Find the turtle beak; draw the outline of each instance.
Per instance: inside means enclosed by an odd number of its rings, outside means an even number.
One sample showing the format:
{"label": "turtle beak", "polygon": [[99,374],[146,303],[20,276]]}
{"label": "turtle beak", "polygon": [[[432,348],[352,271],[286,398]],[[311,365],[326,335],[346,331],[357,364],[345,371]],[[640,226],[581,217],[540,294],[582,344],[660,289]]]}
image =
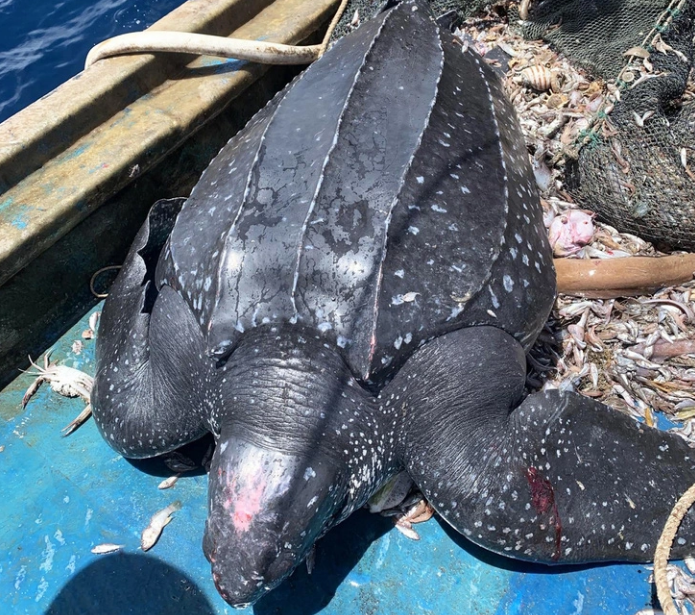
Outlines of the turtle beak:
{"label": "turtle beak", "polygon": [[230,604],[238,607],[252,604],[287,578],[306,556],[316,540],[331,527],[336,516],[343,507],[347,490],[334,462],[319,454],[309,459],[260,447],[237,438],[220,439],[213,458],[209,478],[209,513],[203,546],[205,554],[211,564],[213,580],[221,596]]}

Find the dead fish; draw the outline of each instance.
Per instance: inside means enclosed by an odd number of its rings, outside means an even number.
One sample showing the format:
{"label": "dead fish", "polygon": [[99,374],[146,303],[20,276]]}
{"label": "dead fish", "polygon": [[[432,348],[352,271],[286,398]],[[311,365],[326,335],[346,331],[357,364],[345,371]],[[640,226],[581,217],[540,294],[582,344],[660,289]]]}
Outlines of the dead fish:
{"label": "dead fish", "polygon": [[95,333],[96,333],[97,329],[97,324],[101,314],[102,313],[98,311],[91,314],[88,321],[90,329]]}
{"label": "dead fish", "polygon": [[158,486],[160,490],[168,489],[174,486],[181,474],[176,474],[169,477],[160,482]]}
{"label": "dead fish", "polygon": [[95,312],[90,315],[88,323],[89,323],[89,328],[85,330],[81,334],[83,338],[88,340],[93,339],[96,335],[98,319],[99,319],[101,312]]}
{"label": "dead fish", "polygon": [[628,57],[636,57],[640,58],[645,59],[650,57],[650,53],[644,48],[640,46],[636,46],[629,49],[623,53],[623,56]]}
{"label": "dead fish", "polygon": [[684,562],[688,570],[691,574],[695,574],[695,557],[691,556],[686,556],[684,560]]}
{"label": "dead fish", "polygon": [[396,522],[395,527],[403,534],[408,538],[412,540],[420,540],[419,534],[411,527],[399,524],[400,523]]}
{"label": "dead fish", "polygon": [[360,18],[359,11],[357,8],[354,13],[351,21],[349,25],[354,28],[358,27],[360,23]]}
{"label": "dead fish", "polygon": [[[637,126],[644,127],[645,121],[653,116],[655,112],[650,110],[640,114],[636,113],[638,112],[633,111],[633,117]],[[682,165],[685,167],[686,165]]]}
{"label": "dead fish", "polygon": [[518,10],[519,16],[522,20],[526,20],[528,17],[528,13],[531,0],[521,0],[520,5],[519,3]]}
{"label": "dead fish", "polygon": [[695,319],[695,315],[688,305],[682,302],[674,301],[676,300],[664,299],[659,298],[657,299],[644,300],[639,303],[646,304],[664,304],[675,307],[681,310],[684,314],[686,318],[686,322],[691,322]]}
{"label": "dead fish", "polygon": [[95,546],[91,549],[91,553],[99,555],[111,553],[118,551],[126,545],[122,545],[110,543],[104,543]]}
{"label": "dead fish", "polygon": [[[665,339],[656,342],[653,346],[651,358],[656,360],[676,357],[691,354],[695,354],[695,340],[685,339],[675,340],[671,342]],[[632,349],[636,352],[643,353],[648,345],[644,344],[639,344]],[[665,337],[662,330],[661,336]]]}
{"label": "dead fish", "polygon": [[533,157],[531,161],[533,171],[537,186],[541,192],[545,192],[552,186],[553,178],[551,170],[549,169],[544,160]]}
{"label": "dead fish", "polygon": [[155,513],[152,517],[148,526],[143,531],[141,537],[141,549],[146,552],[155,545],[159,538],[165,526],[171,521],[173,513],[181,509],[181,501],[176,501],[165,508]]}

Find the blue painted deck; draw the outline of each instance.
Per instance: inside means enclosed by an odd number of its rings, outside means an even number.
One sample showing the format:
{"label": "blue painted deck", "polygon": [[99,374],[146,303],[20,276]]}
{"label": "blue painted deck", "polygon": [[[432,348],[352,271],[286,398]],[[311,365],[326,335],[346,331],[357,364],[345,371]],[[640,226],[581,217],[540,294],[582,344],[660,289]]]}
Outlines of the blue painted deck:
{"label": "blue painted deck", "polygon": [[[183,476],[172,490],[159,491],[156,485],[170,473],[158,460],[132,465],[107,447],[91,421],[66,439],[59,432],[83,407],[81,401],[62,398],[45,385],[22,412],[20,399],[33,378],[22,374],[0,394],[0,478],[3,497],[0,504],[0,614],[76,614],[218,615],[235,612],[216,594],[201,547],[206,510],[207,477],[203,474]],[[309,577],[303,565],[290,579],[255,606],[241,613],[297,615],[324,614],[446,614],[505,615],[547,613],[566,615],[632,614],[651,603],[651,586],[646,582],[649,572],[644,566],[624,565],[578,568],[526,567],[481,551],[435,520],[416,526],[422,540],[413,543],[395,530],[389,520],[361,511],[330,533],[317,547],[315,572]],[[56,344],[52,359],[93,374],[95,341],[84,341],[84,350],[77,356],[70,348],[87,326],[87,315]],[[138,549],[140,533],[153,513],[177,499],[184,504],[151,552],[143,553]],[[89,551],[94,545],[106,542],[126,544],[122,553],[98,556]],[[201,454],[199,446],[190,455]]]}

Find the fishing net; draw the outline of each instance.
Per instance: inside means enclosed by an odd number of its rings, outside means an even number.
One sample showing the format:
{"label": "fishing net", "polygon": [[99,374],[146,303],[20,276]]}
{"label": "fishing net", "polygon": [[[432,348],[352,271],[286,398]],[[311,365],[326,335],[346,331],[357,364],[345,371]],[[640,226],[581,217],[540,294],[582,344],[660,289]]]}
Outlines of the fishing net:
{"label": "fishing net", "polygon": [[[390,4],[388,0],[350,0],[344,13],[332,35],[332,40],[336,40],[355,28],[362,22],[371,18],[386,6]],[[430,5],[435,15],[440,17],[448,13],[452,13],[461,20],[483,9],[490,2],[485,0],[430,0]]]}
{"label": "fishing net", "polygon": [[[567,150],[568,187],[575,200],[583,207],[597,212],[599,218],[621,231],[629,232],[651,241],[661,248],[695,250],[695,89],[689,79],[692,67],[695,0],[522,0],[518,3],[498,3],[500,10],[509,10],[509,24],[520,28],[526,39],[544,39],[593,76],[608,83],[611,91],[593,123]],[[383,8],[385,0],[351,0],[334,34],[337,39]],[[478,0],[431,0],[431,6],[438,17],[452,12],[461,19],[473,15],[491,3]]]}
{"label": "fishing net", "polygon": [[[531,36],[542,35],[573,60],[616,86],[614,96],[608,98],[591,129],[581,135],[574,149],[580,153],[570,168],[569,187],[574,197],[581,205],[598,213],[599,217],[621,231],[627,231],[650,241],[662,248],[695,249],[695,176],[689,165],[695,166],[695,108],[689,83],[693,50],[693,3],[642,1],[582,2],[584,13],[567,10],[572,3],[556,1],[537,5],[544,16],[528,29]],[[532,6],[529,12],[529,21],[536,22]],[[557,6],[553,14],[546,5]],[[553,30],[551,23],[562,24]]]}

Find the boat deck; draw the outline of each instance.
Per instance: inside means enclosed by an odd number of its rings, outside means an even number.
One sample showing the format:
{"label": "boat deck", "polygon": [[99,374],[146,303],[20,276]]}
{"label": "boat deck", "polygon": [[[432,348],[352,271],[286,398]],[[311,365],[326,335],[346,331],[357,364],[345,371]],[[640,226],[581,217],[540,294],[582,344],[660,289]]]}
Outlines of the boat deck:
{"label": "boat deck", "polygon": [[[159,481],[172,474],[160,460],[130,463],[108,448],[91,420],[69,437],[61,437],[61,429],[84,408],[81,400],[63,398],[44,385],[22,411],[20,400],[34,378],[22,373],[0,395],[0,467],[3,496],[0,506],[0,542],[4,555],[0,557],[0,612],[16,614],[78,614],[217,615],[234,612],[216,593],[201,546],[207,507],[207,478],[202,470],[182,476],[172,489],[158,490]],[[553,568],[518,564],[476,548],[436,519],[417,526],[421,541],[411,541],[394,529],[391,520],[361,510],[319,542],[312,576],[302,565],[288,581],[246,612],[260,615],[359,614],[470,613],[478,615],[506,615],[550,612],[569,615],[632,614],[652,603],[648,567],[633,565]],[[95,340],[82,340],[88,313],[54,345],[52,360],[93,374]],[[144,554],[139,548],[140,534],[153,514],[178,499],[183,505],[152,550]],[[93,555],[91,548],[106,542],[126,545],[120,553]],[[188,446],[187,455],[200,460],[207,445]],[[85,344],[79,355],[73,351],[75,340]]]}

